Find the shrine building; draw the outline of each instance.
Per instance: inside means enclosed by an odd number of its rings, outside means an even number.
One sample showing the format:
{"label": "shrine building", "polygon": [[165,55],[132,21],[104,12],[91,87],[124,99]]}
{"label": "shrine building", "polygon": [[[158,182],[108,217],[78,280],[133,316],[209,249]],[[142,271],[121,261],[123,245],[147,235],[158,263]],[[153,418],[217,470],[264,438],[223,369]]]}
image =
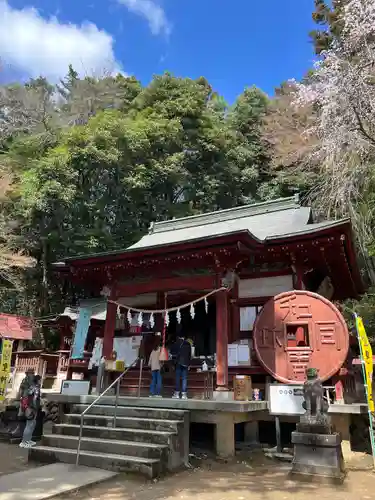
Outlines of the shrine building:
{"label": "shrine building", "polygon": [[[67,258],[54,266],[61,279],[85,289],[85,299],[66,309],[50,324],[61,332],[59,378],[90,380],[92,390],[96,388],[98,365],[103,355],[108,360],[115,351],[129,369],[121,381],[120,394],[123,405],[191,411],[190,422],[216,424],[216,451],[221,456],[234,455],[235,426],[245,422],[248,435],[254,433],[259,420],[273,420],[267,409],[268,392],[271,383],[303,384],[306,367],[315,367],[328,390],[334,390],[332,409],[338,417],[345,412],[342,429],[348,441],[349,429],[347,395],[357,404],[355,412],[367,411],[356,387],[358,380],[346,369],[350,344],[349,331],[334,301],[357,297],[365,290],[356,258],[350,219],[317,222],[310,207],[301,206],[297,196],[151,224],[148,232],[138,242],[123,250]],[[194,347],[188,379],[188,401],[170,399],[174,389],[174,373],[167,369],[163,375],[163,400],[138,398],[148,396],[151,375],[147,360],[159,331],[164,345],[168,348],[179,335],[191,339]],[[242,375],[250,376],[253,392],[248,402],[234,401],[233,380]],[[49,394],[47,400],[65,403],[90,404],[96,396],[69,396]],[[78,329],[82,348],[79,355],[72,355]],[[77,328],[82,311],[86,317],[86,331]],[[140,353],[146,361],[141,372]],[[208,371],[201,370],[205,363]]]}
{"label": "shrine building", "polygon": [[[69,360],[69,378],[74,371],[86,373],[96,337],[102,338],[102,354],[108,358],[114,348],[114,338],[163,331],[163,314],[151,315],[150,311],[177,308],[196,301],[192,306],[169,312],[166,333],[167,346],[180,333],[194,341],[195,350],[194,366],[200,366],[204,357],[212,358],[216,364],[215,391],[224,392],[231,388],[233,374],[251,374],[255,385],[264,391],[265,375],[278,376],[264,361],[253,337],[255,321],[264,304],[271,298],[283,292],[302,290],[314,292],[331,301],[357,297],[364,289],[356,258],[350,220],[315,222],[312,209],[300,205],[297,196],[178,219],[153,223],[147,235],[128,248],[120,251],[71,257],[55,265],[56,270],[67,280],[83,286],[91,299],[80,303],[88,307],[92,306],[92,319],[83,360]],[[296,324],[287,331],[288,345],[296,346],[298,342],[312,345],[312,332],[305,332]],[[65,343],[73,333],[69,319],[75,320],[78,314],[67,310],[61,319],[66,328],[61,348],[68,354],[70,347]],[[127,394],[135,393],[138,378],[136,366],[124,380],[123,391]],[[202,381],[195,371],[190,370],[189,395],[198,397],[202,389]],[[244,347],[236,361],[236,353],[229,347],[237,344],[249,346],[249,357]],[[303,371],[283,380],[304,380]],[[334,368],[338,373],[344,361],[340,355]],[[144,376],[142,389],[147,390],[149,378]],[[139,324],[139,311],[145,311]]]}

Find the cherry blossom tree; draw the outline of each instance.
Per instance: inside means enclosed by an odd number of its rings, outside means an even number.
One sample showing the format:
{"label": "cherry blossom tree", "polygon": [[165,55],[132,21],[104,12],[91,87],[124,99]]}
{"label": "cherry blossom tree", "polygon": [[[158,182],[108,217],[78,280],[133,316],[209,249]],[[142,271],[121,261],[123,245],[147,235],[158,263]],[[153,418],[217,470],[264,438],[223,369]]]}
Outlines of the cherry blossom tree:
{"label": "cherry blossom tree", "polygon": [[319,205],[326,215],[337,217],[348,215],[352,217],[355,226],[365,244],[374,238],[375,216],[375,107],[375,0],[351,0],[344,5],[341,18],[342,31],[339,38],[335,39],[330,49],[322,53],[320,59],[315,65],[315,70],[304,83],[295,83],[297,88],[295,104],[300,107],[314,106],[318,113],[318,119],[304,133],[319,137],[316,145],[310,153],[308,163],[300,168],[309,170],[319,168],[322,180],[310,195],[319,201]]}

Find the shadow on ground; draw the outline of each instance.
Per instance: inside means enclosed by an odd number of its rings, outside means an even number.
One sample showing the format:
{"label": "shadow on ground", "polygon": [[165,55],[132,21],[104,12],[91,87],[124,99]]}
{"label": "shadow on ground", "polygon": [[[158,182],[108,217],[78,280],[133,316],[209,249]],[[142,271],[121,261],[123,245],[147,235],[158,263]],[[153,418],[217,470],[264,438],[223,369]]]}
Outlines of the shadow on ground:
{"label": "shadow on ground", "polygon": [[[86,489],[58,496],[58,500],[203,500],[373,500],[375,496],[375,474],[367,469],[370,462],[361,458],[349,463],[349,471],[348,478],[342,486],[329,486],[316,483],[310,484],[290,480],[288,476],[288,464],[267,459],[261,451],[252,453],[246,452],[239,453],[234,461],[227,462],[218,460],[198,452],[191,460],[192,468],[153,482],[124,474],[105,482],[91,486]],[[38,465],[27,463],[27,452],[16,447],[0,443],[0,475],[29,469]],[[54,481],[50,476],[45,482]]]}
{"label": "shadow on ground", "polygon": [[350,471],[348,478],[344,484],[340,486],[321,485],[317,482],[308,483],[290,480],[288,476],[289,467],[281,463],[276,463],[260,455],[249,457],[238,457],[235,461],[226,463],[207,459],[198,461],[192,460],[193,468],[154,482],[146,482],[130,476],[122,475],[113,480],[76,493],[69,497],[78,500],[98,500],[104,498],[108,500],[175,500],[179,499],[190,500],[310,500],[319,496],[319,500],[369,500],[374,498],[375,482],[375,475],[368,471]]}

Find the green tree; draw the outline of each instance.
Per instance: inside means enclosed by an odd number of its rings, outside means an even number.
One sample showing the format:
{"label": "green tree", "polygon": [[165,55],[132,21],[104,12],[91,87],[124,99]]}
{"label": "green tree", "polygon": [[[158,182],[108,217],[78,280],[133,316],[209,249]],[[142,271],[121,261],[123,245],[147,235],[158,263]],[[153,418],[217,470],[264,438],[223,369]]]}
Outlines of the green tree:
{"label": "green tree", "polygon": [[374,314],[375,306],[375,287],[371,287],[359,300],[347,300],[341,305],[341,309],[344,315],[350,329],[354,331],[355,325],[354,313],[356,313],[362,317],[370,343],[375,348],[375,312]]}
{"label": "green tree", "polygon": [[234,140],[229,152],[232,166],[239,170],[238,180],[241,191],[237,204],[241,199],[247,202],[257,201],[274,196],[275,193],[271,194],[272,175],[270,169],[271,152],[269,143],[264,136],[262,128],[270,103],[268,97],[256,87],[251,87],[246,89],[238,98],[228,113],[228,122],[230,129],[234,135]]}
{"label": "green tree", "polygon": [[245,91],[232,108],[228,108],[224,100],[219,97],[204,78],[194,80],[187,78],[176,78],[167,73],[160,76],[156,76],[149,86],[145,87],[135,101],[135,106],[151,116],[160,115],[165,117],[178,119],[181,125],[181,168],[186,174],[187,182],[177,188],[176,193],[180,200],[188,201],[193,210],[204,211],[220,208],[228,208],[258,198],[257,188],[261,178],[261,170],[265,168],[264,162],[268,162],[267,145],[262,141],[260,128],[267,104],[267,97],[257,89],[253,88]]}
{"label": "green tree", "polygon": [[[25,287],[29,310],[36,316],[44,315],[61,307],[61,297],[69,301],[69,295],[51,271],[51,263],[65,256],[126,247],[146,232],[150,222],[233,206],[261,198],[264,186],[271,180],[269,143],[263,140],[262,126],[267,110],[268,98],[256,88],[248,88],[230,108],[205,79],[177,78],[167,73],[156,77],[144,88],[135,78],[105,76],[101,78],[79,78],[71,66],[68,75],[59,85],[60,100],[55,97],[45,100],[45,126],[35,118],[28,128],[12,130],[10,141],[2,156],[12,173],[10,201],[3,209],[3,214],[15,220],[10,239],[19,248],[27,248],[36,263],[35,269],[28,274]],[[35,91],[33,82],[20,90],[20,96]],[[47,88],[47,82],[40,81],[36,89]]]}
{"label": "green tree", "polygon": [[332,47],[332,43],[340,38],[343,28],[342,16],[344,7],[348,2],[348,0],[334,0],[330,1],[324,0],[315,0],[315,9],[312,15],[313,20],[319,27],[318,29],[314,30],[310,33],[310,36],[314,45],[315,51],[318,55]]}

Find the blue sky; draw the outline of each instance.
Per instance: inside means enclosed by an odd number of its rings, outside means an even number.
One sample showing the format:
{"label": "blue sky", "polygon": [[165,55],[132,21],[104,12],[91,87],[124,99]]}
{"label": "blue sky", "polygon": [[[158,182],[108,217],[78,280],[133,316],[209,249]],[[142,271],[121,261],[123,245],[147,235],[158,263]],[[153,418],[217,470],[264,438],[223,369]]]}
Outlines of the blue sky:
{"label": "blue sky", "polygon": [[290,78],[300,78],[312,64],[313,52],[308,33],[314,27],[311,18],[314,0],[188,0],[0,0],[0,18],[5,19],[0,32],[0,56],[2,60],[2,81],[12,78],[20,79],[42,73],[52,79],[57,79],[71,61],[81,73],[99,72],[104,68],[109,71],[119,69],[138,78],[146,84],[154,74],[167,70],[179,76],[205,76],[217,91],[230,102],[247,86],[255,84],[271,95],[275,86]]}

